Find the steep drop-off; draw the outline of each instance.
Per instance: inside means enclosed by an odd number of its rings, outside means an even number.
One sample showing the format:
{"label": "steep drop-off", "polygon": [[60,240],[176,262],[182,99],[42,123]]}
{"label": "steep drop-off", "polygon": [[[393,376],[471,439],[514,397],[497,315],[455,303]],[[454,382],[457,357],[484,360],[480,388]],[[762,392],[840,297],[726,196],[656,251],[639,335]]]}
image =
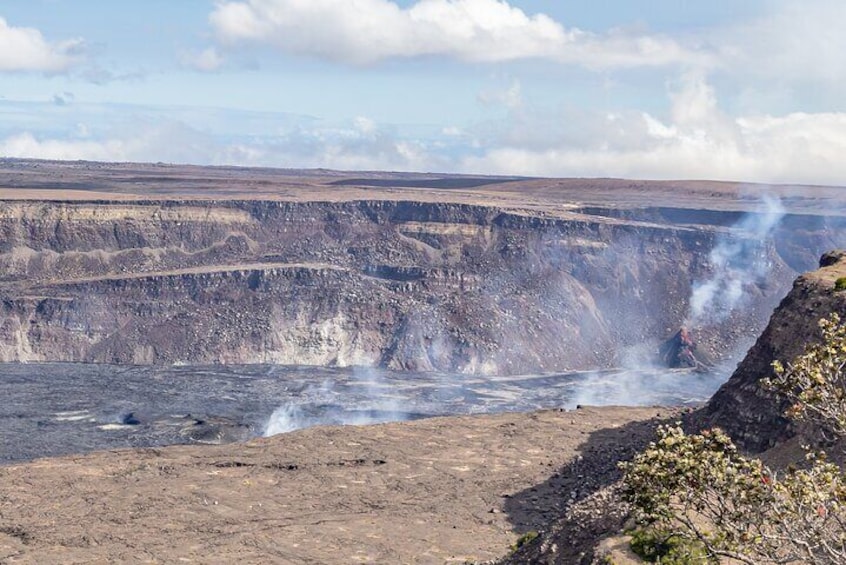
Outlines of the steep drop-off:
{"label": "steep drop-off", "polygon": [[[0,361],[71,361],[124,363],[270,363],[340,365],[378,365],[399,369],[501,373],[605,367],[623,362],[629,347],[658,340],[684,321],[692,284],[710,273],[708,254],[718,237],[750,238],[721,226],[623,219],[571,209],[553,214],[470,204],[374,200],[335,202],[208,201],[185,201],[0,202]],[[768,280],[750,282],[747,309],[702,333],[708,346],[719,354],[760,327],[793,273],[772,241],[754,242],[769,267]]]}
{"label": "steep drop-off", "polygon": [[765,330],[727,383],[723,385],[709,402],[695,417],[699,427],[718,426],[727,431],[739,445],[750,451],[761,452],[773,446],[790,435],[792,425],[783,415],[787,402],[760,387],[760,380],[773,375],[771,364],[775,359],[787,363],[803,352],[805,345],[820,338],[818,321],[834,312],[846,319],[846,292],[835,290],[835,280],[846,275],[846,252],[831,252],[822,257],[819,269],[801,276],[796,280],[791,291],[775,311]]}
{"label": "steep drop-off", "polygon": [[[694,286],[723,275],[711,254],[717,248],[742,277],[724,290],[744,295],[730,316],[706,316],[690,328],[703,351],[718,359],[730,357],[756,336],[797,272],[808,269],[823,250],[846,245],[846,208],[841,190],[821,187],[747,187],[730,183],[629,181],[602,179],[524,179],[390,173],[356,173],[129,164],[69,163],[0,159],[0,361],[71,361],[150,364],[195,363],[272,363],[334,365],[381,365],[389,368],[493,373],[515,373],[597,368],[623,364],[651,352],[687,320]],[[744,218],[758,221],[762,193],[780,197],[788,215],[764,235],[735,227]]]}

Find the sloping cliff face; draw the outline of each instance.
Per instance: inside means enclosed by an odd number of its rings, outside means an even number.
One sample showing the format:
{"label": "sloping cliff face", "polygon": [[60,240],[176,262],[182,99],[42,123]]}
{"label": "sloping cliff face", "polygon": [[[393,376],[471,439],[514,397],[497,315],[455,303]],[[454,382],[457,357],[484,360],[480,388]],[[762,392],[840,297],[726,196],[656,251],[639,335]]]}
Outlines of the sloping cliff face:
{"label": "sloping cliff face", "polygon": [[[0,361],[70,361],[124,363],[273,363],[339,365],[380,365],[395,369],[503,373],[599,368],[621,364],[631,347],[660,340],[684,322],[692,284],[711,273],[708,254],[725,228],[715,221],[702,225],[659,218],[620,218],[603,211],[564,209],[553,213],[454,203],[378,200],[319,202],[165,200],[122,202],[0,202]],[[771,271],[766,282],[750,285],[750,300],[743,312],[700,332],[700,337],[717,356],[729,352],[746,333],[757,332],[795,274],[771,240],[757,244]]]}
{"label": "sloping cliff face", "polygon": [[741,447],[754,452],[765,451],[791,434],[791,423],[782,416],[788,405],[782,400],[759,386],[760,379],[773,375],[771,365],[774,359],[787,363],[803,352],[805,344],[820,339],[818,321],[834,312],[846,318],[846,291],[835,291],[835,280],[846,275],[846,251],[826,253],[821,259],[819,270],[800,276],[795,282],[791,291],[774,312],[766,328],[727,383],[723,385],[694,419],[699,427],[720,427],[727,431]]}

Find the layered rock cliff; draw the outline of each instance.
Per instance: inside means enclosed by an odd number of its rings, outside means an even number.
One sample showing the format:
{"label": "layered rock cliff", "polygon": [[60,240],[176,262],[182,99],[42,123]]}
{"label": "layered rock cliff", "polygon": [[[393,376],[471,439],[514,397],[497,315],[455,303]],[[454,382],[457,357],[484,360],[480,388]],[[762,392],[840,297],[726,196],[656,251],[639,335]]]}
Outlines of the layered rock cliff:
{"label": "layered rock cliff", "polygon": [[[720,226],[625,218],[570,208],[554,214],[493,206],[396,200],[355,200],[338,202],[218,201],[7,201],[0,204],[0,361],[69,361],[127,363],[274,363],[336,365],[379,365],[400,369],[501,373],[594,368],[619,364],[630,347],[659,340],[684,320],[692,284],[710,273],[708,254],[718,237],[749,238]],[[754,242],[771,269],[767,282],[755,281],[747,309],[702,334],[713,351],[725,353],[744,333],[758,330],[793,273],[773,242]]]}
{"label": "layered rock cliff", "polygon": [[[609,367],[653,349],[687,320],[693,286],[725,275],[711,254],[715,249],[732,251],[725,263],[750,276],[731,281],[726,293],[740,291],[744,298],[730,315],[699,321],[691,328],[700,348],[717,359],[730,357],[757,335],[793,278],[825,250],[846,243],[846,203],[840,190],[822,187],[751,187],[731,183],[630,181],[607,179],[525,179],[401,173],[357,173],[137,164],[0,160],[0,361],[71,361],[131,363],[300,363],[326,365],[380,365],[396,369],[433,369],[481,373],[513,373]],[[742,219],[760,220],[762,194],[780,198],[786,216],[764,236],[742,227]]]}
{"label": "layered rock cliff", "polygon": [[727,431],[739,445],[748,450],[758,452],[768,449],[791,434],[791,422],[782,416],[787,406],[784,400],[765,390],[759,384],[761,379],[772,375],[772,361],[777,360],[787,363],[803,352],[805,345],[821,338],[817,321],[835,312],[846,320],[846,292],[835,290],[835,280],[846,275],[846,252],[829,252],[822,257],[819,270],[800,276],[795,282],[791,291],[778,306],[765,330],[740,364],[728,382],[723,385],[704,408],[694,418],[699,427],[720,427]]}

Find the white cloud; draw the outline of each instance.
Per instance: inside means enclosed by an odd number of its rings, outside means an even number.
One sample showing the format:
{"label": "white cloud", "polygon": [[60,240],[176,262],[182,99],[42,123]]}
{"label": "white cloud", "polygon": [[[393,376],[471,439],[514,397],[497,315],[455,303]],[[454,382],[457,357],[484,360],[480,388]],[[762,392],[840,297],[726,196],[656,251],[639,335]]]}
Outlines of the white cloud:
{"label": "white cloud", "polygon": [[180,63],[184,66],[192,69],[204,72],[210,72],[218,70],[224,64],[225,60],[215,47],[209,47],[199,52],[183,51],[179,57]]}
{"label": "white cloud", "polygon": [[[687,73],[669,88],[670,108],[666,116],[635,111],[591,112],[577,108],[547,112],[532,105],[523,105],[496,124],[486,122],[473,126],[422,129],[385,125],[363,115],[342,123],[241,112],[135,108],[129,116],[124,107],[111,109],[74,104],[73,114],[49,103],[35,109],[11,105],[8,118],[24,114],[0,129],[0,156],[76,160],[136,161],[377,170],[431,171],[569,177],[606,177],[666,179],[700,179],[845,185],[846,176],[846,112],[727,115],[721,108],[715,91],[702,74]],[[37,120],[42,113],[72,120],[62,133]]]}
{"label": "white cloud", "polygon": [[744,77],[748,81],[749,77],[764,78],[784,83],[809,80],[830,83],[842,83],[846,78],[846,65],[843,60],[846,49],[846,8],[842,0],[784,0],[775,3],[773,10],[756,20],[737,24],[712,33],[711,40],[719,49],[723,67]]}
{"label": "white cloud", "polygon": [[55,139],[39,140],[32,133],[24,132],[8,137],[0,142],[0,155],[12,158],[31,158],[65,160],[127,161],[128,156],[124,142],[119,140],[101,142],[78,140],[59,140]]}
{"label": "white cloud", "polygon": [[517,124],[504,134],[503,139],[486,142],[489,149],[484,154],[464,159],[457,169],[467,172],[576,177],[607,177],[666,179],[706,179],[844,185],[846,177],[846,113],[791,113],[781,116],[750,116],[733,118],[721,113],[713,90],[701,74],[688,74],[682,80],[679,88],[671,94],[672,105],[669,122],[645,113],[596,117],[591,124],[580,129],[585,132],[581,138],[541,139],[539,143],[522,137],[514,144],[514,130],[526,131]]}
{"label": "white cloud", "polygon": [[367,117],[363,116],[358,116],[353,120],[353,124],[356,130],[361,134],[366,135],[370,135],[376,132],[377,126],[375,122],[371,119]]}
{"label": "white cloud", "polygon": [[19,132],[0,139],[0,157],[39,159],[185,163],[205,165],[226,165],[325,168],[356,170],[447,170],[449,162],[433,154],[424,142],[403,138],[390,128],[382,127],[367,117],[359,117],[345,125],[299,126],[278,135],[241,139],[202,132],[180,121],[146,117],[131,120],[118,128],[93,135],[85,124],[77,124],[72,135],[64,137]]}
{"label": "white cloud", "polygon": [[30,132],[15,133],[0,141],[0,155],[11,157],[68,160],[122,161],[149,162],[164,161],[182,163],[215,164],[223,162],[234,163],[245,157],[233,150],[230,156],[224,155],[230,148],[219,144],[212,138],[178,121],[143,118],[128,122],[113,130],[93,136],[85,124],[76,124],[74,137],[38,136]]}
{"label": "white cloud", "polygon": [[57,72],[66,70],[79,60],[78,53],[82,45],[82,40],[76,39],[51,43],[47,41],[37,29],[31,28],[10,26],[4,18],[0,17],[0,71],[34,71]]}
{"label": "white cloud", "polygon": [[263,164],[281,165],[295,167],[330,168],[345,170],[400,170],[409,171],[448,170],[452,164],[449,157],[437,154],[432,144],[410,136],[404,136],[393,128],[383,126],[366,117],[357,117],[349,124],[299,127],[261,146]]}
{"label": "white cloud", "polygon": [[472,62],[496,62],[538,58],[595,68],[657,66],[675,63],[704,64],[709,59],[706,55],[689,50],[670,38],[617,30],[603,36],[574,28],[568,29],[545,14],[529,15],[504,0],[419,0],[406,9],[389,0],[360,0],[350,1],[324,0],[247,0],[220,2],[208,18],[218,38],[225,43],[249,42],[273,45],[284,52],[355,64],[370,64],[384,59],[429,56],[444,56]]}

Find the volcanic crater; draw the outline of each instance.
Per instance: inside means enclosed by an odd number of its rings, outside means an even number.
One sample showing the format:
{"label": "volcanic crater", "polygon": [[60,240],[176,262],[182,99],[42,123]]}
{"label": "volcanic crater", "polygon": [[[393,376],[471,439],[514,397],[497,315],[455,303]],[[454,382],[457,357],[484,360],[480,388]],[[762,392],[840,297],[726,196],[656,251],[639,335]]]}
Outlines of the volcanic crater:
{"label": "volcanic crater", "polygon": [[[7,402],[0,423],[4,507],[17,508],[0,516],[0,558],[27,562],[219,558],[292,562],[463,562],[500,557],[517,535],[541,527],[561,509],[543,501],[590,496],[583,477],[593,477],[592,492],[614,481],[616,461],[646,441],[659,419],[678,416],[678,410],[647,408],[576,409],[576,404],[679,404],[703,402],[728,376],[800,272],[814,269],[822,252],[846,245],[846,200],[842,189],[685,181],[650,182],[609,179],[549,179],[0,160],[0,359]],[[287,431],[307,425],[408,421],[363,428],[321,427],[243,443],[268,431]],[[676,336],[676,352],[656,365],[660,346]],[[53,484],[53,504],[26,484]],[[696,370],[669,370],[691,355]],[[147,450],[72,454],[125,447]],[[65,458],[28,460],[63,453]]]}

